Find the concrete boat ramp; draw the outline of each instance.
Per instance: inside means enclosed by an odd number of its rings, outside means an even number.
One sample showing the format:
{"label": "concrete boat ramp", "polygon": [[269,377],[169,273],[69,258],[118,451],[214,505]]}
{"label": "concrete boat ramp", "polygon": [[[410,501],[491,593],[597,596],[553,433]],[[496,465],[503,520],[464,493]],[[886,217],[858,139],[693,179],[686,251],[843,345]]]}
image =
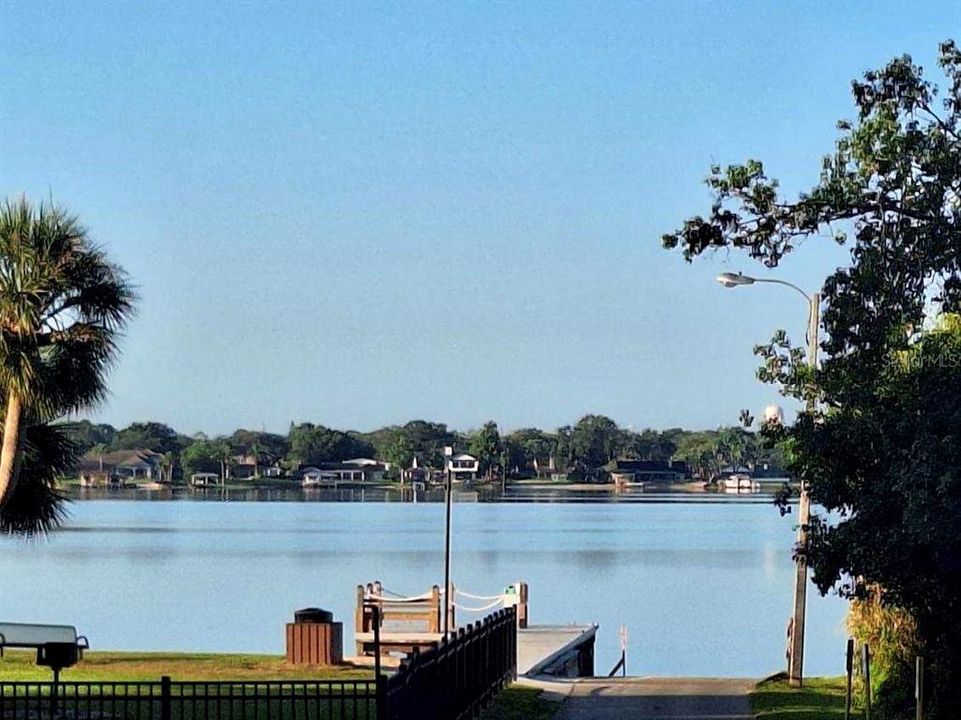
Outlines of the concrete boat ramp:
{"label": "concrete boat ramp", "polygon": [[755,680],[706,678],[628,678],[582,678],[571,680],[521,678],[519,684],[538,687],[563,704],[555,716],[555,720],[754,720],[750,708],[749,695],[755,684]]}

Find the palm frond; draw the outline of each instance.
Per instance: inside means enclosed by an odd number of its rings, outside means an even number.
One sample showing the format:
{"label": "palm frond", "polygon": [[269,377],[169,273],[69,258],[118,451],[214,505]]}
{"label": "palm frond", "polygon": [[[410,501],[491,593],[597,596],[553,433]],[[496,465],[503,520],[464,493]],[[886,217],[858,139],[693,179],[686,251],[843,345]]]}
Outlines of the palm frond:
{"label": "palm frond", "polygon": [[54,425],[38,424],[26,428],[23,465],[19,481],[12,495],[0,509],[0,534],[28,537],[42,536],[62,525],[67,516],[66,505],[69,501],[56,488],[56,478],[72,471],[79,457],[79,449],[62,428]]}

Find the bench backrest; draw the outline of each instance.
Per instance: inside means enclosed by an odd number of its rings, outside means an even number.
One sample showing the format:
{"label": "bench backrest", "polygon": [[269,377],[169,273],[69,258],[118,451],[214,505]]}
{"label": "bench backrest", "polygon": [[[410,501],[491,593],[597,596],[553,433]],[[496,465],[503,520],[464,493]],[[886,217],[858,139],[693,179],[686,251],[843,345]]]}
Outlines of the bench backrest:
{"label": "bench backrest", "polygon": [[0,623],[0,647],[25,647],[30,648],[42,646],[51,643],[59,643],[78,644],[78,638],[75,626],[14,623]]}
{"label": "bench backrest", "polygon": [[355,631],[364,633],[372,631],[373,610],[372,606],[376,606],[380,611],[380,624],[396,622],[405,623],[418,623],[423,625],[422,631],[435,633],[440,631],[442,612],[440,589],[435,585],[426,597],[414,599],[392,599],[384,596],[382,586],[378,581],[364,586],[357,586],[357,607],[355,611]]}

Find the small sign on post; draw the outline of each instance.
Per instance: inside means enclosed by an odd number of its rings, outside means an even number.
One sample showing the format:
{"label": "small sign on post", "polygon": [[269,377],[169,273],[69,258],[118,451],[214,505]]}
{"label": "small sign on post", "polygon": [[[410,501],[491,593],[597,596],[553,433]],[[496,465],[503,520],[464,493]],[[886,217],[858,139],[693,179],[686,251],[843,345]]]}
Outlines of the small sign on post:
{"label": "small sign on post", "polygon": [[628,642],[628,632],[626,626],[622,625],[619,630],[622,662],[622,677],[626,677],[626,654]]}

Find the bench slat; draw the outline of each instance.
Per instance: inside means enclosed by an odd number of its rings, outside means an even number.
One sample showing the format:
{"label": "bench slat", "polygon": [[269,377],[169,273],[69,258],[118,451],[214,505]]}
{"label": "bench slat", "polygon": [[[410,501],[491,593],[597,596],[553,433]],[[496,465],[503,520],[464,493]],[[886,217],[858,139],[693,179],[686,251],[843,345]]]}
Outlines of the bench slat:
{"label": "bench slat", "polygon": [[13,647],[37,647],[49,643],[64,643],[75,644],[79,642],[75,626],[14,623],[0,623],[0,646]]}

